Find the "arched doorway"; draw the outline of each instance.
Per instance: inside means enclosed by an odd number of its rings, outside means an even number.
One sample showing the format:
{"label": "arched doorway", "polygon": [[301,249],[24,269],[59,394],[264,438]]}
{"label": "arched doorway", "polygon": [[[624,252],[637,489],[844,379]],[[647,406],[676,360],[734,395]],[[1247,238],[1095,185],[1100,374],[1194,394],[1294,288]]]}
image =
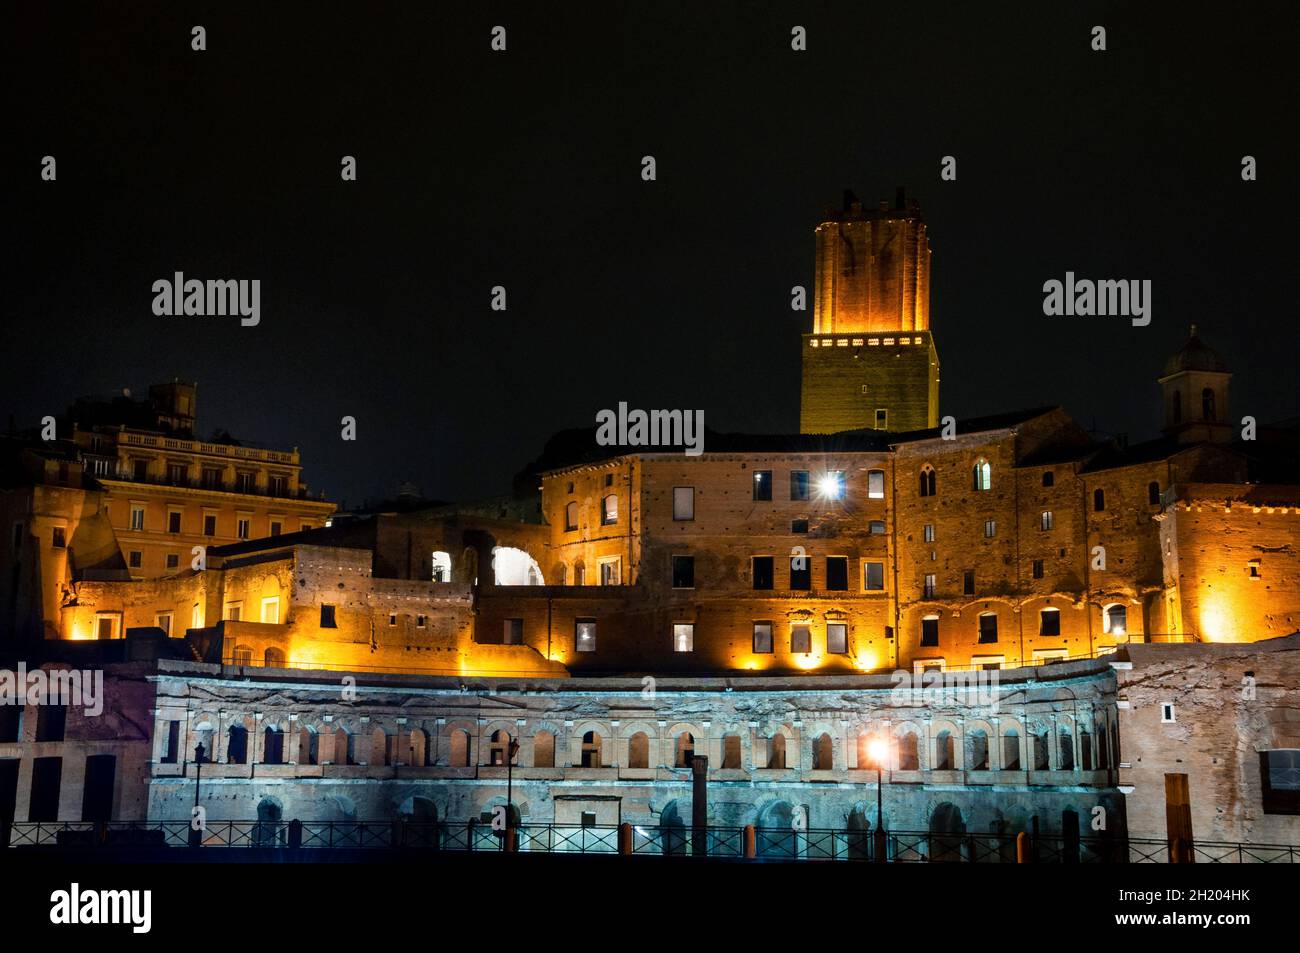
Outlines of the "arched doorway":
{"label": "arched doorway", "polygon": [[794,809],[788,801],[778,800],[767,804],[760,810],[756,825],[756,852],[759,857],[782,858],[793,858],[796,854],[796,843],[794,825]]}
{"label": "arched doorway", "polygon": [[966,828],[959,808],[950,802],[943,802],[936,807],[931,815],[929,826],[930,838],[930,860],[935,861],[959,861],[961,857],[961,840]]}
{"label": "arched doorway", "polygon": [[282,839],[281,821],[282,817],[282,808],[279,802],[269,797],[261,799],[257,806],[257,822],[253,834],[254,844],[259,847],[270,847],[279,846]]}
{"label": "arched doorway", "polygon": [[665,855],[682,855],[686,853],[687,843],[685,822],[682,815],[678,800],[672,800],[661,812],[659,825],[661,849]]}

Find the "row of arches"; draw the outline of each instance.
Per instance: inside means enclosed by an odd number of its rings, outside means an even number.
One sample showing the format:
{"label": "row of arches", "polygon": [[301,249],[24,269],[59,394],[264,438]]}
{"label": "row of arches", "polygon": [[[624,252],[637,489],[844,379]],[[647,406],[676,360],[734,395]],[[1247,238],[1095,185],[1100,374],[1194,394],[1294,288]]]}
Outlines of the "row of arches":
{"label": "row of arches", "polygon": [[[1098,712],[1090,722],[1063,716],[1025,728],[1018,719],[999,726],[977,721],[964,729],[948,721],[922,726],[905,723],[886,732],[863,730],[844,741],[851,749],[840,754],[841,739],[829,730],[810,733],[802,759],[789,728],[747,738],[739,732],[725,732],[718,740],[719,756],[711,766],[727,770],[798,770],[801,763],[813,771],[857,770],[918,771],[1044,771],[1105,770],[1118,763],[1118,737]],[[685,727],[661,740],[645,730],[633,730],[616,742],[595,726],[577,735],[572,757],[558,756],[557,732],[541,728],[533,733],[526,749],[509,730],[499,727],[486,736],[480,758],[476,758],[474,737],[468,727],[453,727],[442,737],[418,727],[397,734],[380,726],[357,731],[338,724],[324,731],[311,724],[297,727],[295,764],[452,766],[506,766],[650,769],[661,766],[690,769],[698,750],[705,747],[702,735]],[[223,738],[216,740],[210,722],[199,723],[195,739],[208,753],[205,759],[232,763],[286,764],[290,759],[285,727],[276,723],[264,724],[255,738],[243,722],[228,724]]]}

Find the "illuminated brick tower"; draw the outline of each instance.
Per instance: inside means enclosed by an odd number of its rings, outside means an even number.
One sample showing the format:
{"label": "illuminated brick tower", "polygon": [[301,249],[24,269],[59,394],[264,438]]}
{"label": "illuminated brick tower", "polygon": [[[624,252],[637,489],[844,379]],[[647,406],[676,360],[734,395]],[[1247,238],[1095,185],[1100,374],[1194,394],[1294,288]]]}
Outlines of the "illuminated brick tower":
{"label": "illuminated brick tower", "polygon": [[893,208],[883,201],[877,209],[866,210],[851,192],[845,192],[843,211],[829,214],[816,230],[816,275],[813,330],[802,339],[801,432],[822,433],[868,428],[905,432],[938,426],[939,361],[929,327],[929,271],[931,254],[920,208],[899,188]]}

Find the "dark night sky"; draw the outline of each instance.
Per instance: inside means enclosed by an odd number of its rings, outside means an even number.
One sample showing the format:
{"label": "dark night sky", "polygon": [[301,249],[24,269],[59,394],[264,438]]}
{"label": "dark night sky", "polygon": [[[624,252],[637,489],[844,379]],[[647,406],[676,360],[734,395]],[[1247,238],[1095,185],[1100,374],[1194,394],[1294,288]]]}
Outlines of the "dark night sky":
{"label": "dark night sky", "polygon": [[[1232,410],[1268,421],[1300,414],[1295,378],[1297,33],[1284,5],[1182,3],[1171,17],[1142,4],[984,4],[576,3],[346,5],[105,3],[83,9],[24,0],[4,11],[6,252],[0,356],[0,412],[27,426],[81,394],[137,389],[176,375],[199,380],[201,432],[220,426],[253,441],[302,448],[308,482],[353,505],[411,479],[429,496],[468,498],[502,491],[554,430],[590,424],[604,406],[702,408],[713,430],[797,431],[800,339],[812,318],[789,311],[789,287],[812,282],[814,225],[847,186],[871,204],[905,183],[923,205],[934,249],[932,315],[943,367],[942,413],[963,417],[1060,402],[1083,423],[1145,439],[1158,427],[1155,375],[1194,321],[1235,372]],[[178,269],[191,277],[262,279],[262,325],[243,329],[234,318],[155,318],[150,284]],[[1153,323],[1138,329],[1123,318],[1044,318],[1041,284],[1068,271],[1092,278],[1152,279]],[[509,52],[489,51],[489,29],[508,26]],[[339,440],[341,415],[359,418],[359,442]],[[1241,155],[1258,157],[1260,181],[1240,181]],[[343,154],[358,157],[359,182],[339,181]],[[794,23],[809,28],[809,52],[789,50]],[[942,155],[958,157],[958,182],[938,180]],[[1089,50],[1091,25],[1108,27],[1108,52]],[[489,288],[507,286],[509,311],[489,310]],[[208,52],[190,51],[189,27],[208,28]],[[39,181],[42,155],[57,156],[58,182]],[[657,157],[659,181],[640,181],[641,155]]]}

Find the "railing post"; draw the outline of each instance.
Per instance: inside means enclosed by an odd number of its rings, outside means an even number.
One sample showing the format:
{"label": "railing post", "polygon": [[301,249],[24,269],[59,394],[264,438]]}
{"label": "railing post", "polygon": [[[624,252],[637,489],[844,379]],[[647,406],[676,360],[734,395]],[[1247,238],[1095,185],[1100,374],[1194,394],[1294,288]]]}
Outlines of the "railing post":
{"label": "railing post", "polygon": [[618,853],[621,855],[630,855],[633,851],[633,836],[632,824],[625,822],[620,824],[618,831]]}
{"label": "railing post", "polygon": [[873,860],[877,863],[885,863],[888,858],[888,845],[887,834],[883,827],[877,827],[873,834],[873,849],[874,855]]}
{"label": "railing post", "polygon": [[1021,831],[1016,836],[1016,862],[1020,864],[1032,863],[1032,849],[1030,836],[1027,832]]}
{"label": "railing post", "polygon": [[515,853],[518,849],[518,829],[512,825],[508,825],[504,831],[504,851],[508,853]]}
{"label": "railing post", "polygon": [[754,825],[750,824],[743,827],[743,856],[747,859],[754,859],[756,856],[756,833]]}
{"label": "railing post", "polygon": [[295,849],[302,848],[303,828],[302,821],[296,818],[289,823],[288,834],[288,847]]}

